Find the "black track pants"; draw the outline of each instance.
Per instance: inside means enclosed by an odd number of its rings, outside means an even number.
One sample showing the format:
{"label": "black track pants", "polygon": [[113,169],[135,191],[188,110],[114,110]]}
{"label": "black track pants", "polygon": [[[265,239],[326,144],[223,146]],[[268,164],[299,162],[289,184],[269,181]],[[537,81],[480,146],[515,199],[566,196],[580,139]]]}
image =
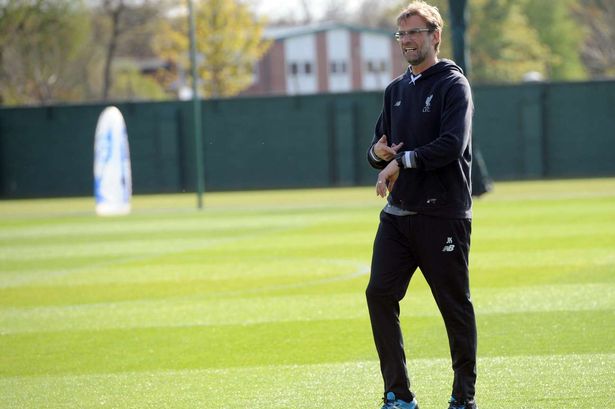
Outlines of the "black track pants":
{"label": "black track pants", "polygon": [[399,320],[399,302],[404,296],[414,271],[419,267],[431,289],[444,321],[448,336],[454,374],[452,396],[461,401],[473,398],[475,393],[477,337],[474,311],[470,296],[468,262],[471,228],[471,221],[466,219],[445,219],[422,215],[396,216],[381,212],[380,223],[374,244],[370,279],[366,293],[372,329],[384,380],[385,392],[393,391],[399,399],[409,400],[413,398],[407,372],[402,333]]}

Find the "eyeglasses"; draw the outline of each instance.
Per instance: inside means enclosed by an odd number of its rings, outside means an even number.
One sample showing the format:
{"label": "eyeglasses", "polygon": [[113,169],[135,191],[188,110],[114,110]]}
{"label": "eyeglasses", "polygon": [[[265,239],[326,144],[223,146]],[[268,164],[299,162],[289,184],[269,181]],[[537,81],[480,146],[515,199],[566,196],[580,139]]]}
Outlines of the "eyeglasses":
{"label": "eyeglasses", "polygon": [[416,28],[406,31],[396,31],[394,35],[397,41],[401,41],[401,40],[404,36],[408,36],[412,38],[416,37],[419,33],[426,32],[432,32],[435,30],[428,28]]}

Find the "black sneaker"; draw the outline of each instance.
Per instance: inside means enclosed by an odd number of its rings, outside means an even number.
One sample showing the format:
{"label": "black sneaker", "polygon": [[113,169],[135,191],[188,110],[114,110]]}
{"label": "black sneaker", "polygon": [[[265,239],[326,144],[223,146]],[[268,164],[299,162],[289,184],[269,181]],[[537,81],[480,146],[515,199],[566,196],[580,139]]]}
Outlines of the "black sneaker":
{"label": "black sneaker", "polygon": [[449,408],[447,409],[478,409],[474,399],[464,402],[460,402],[455,399],[455,398],[451,397],[449,401]]}

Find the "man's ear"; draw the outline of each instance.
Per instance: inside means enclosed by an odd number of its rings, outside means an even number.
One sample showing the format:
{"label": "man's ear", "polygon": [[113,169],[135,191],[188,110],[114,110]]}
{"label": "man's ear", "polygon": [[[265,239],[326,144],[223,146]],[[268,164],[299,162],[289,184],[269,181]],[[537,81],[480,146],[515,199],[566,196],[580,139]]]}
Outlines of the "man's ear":
{"label": "man's ear", "polygon": [[436,30],[431,33],[429,33],[433,35],[433,44],[436,55],[438,54],[439,48],[440,47],[436,47],[436,44],[440,44],[441,40],[441,32],[440,30]]}
{"label": "man's ear", "polygon": [[440,30],[436,30],[433,32],[434,38],[434,43],[440,43],[441,39],[441,32]]}

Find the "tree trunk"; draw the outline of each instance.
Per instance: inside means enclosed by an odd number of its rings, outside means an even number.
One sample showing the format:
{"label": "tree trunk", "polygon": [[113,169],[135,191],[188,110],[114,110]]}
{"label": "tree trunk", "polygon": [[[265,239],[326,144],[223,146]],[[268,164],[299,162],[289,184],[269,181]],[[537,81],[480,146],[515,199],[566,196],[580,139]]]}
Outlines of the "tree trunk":
{"label": "tree trunk", "polygon": [[120,20],[124,7],[124,0],[120,0],[116,8],[113,8],[109,1],[105,1],[105,6],[111,18],[111,36],[107,50],[104,67],[103,82],[102,99],[107,101],[112,84],[112,64],[117,44],[118,38],[120,34]]}

